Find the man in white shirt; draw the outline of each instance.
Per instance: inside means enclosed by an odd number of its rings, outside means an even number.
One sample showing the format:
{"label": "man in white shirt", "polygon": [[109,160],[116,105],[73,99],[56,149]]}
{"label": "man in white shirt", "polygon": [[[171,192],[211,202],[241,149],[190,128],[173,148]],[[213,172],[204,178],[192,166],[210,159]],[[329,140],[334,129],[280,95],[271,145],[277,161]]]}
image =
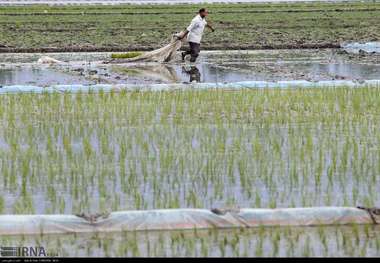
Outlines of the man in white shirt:
{"label": "man in white shirt", "polygon": [[190,60],[191,62],[195,62],[199,54],[200,50],[200,44],[202,37],[204,29],[206,26],[210,28],[212,32],[216,31],[214,29],[211,25],[208,25],[206,19],[205,19],[208,14],[208,10],[204,9],[206,8],[201,8],[198,15],[194,17],[190,24],[185,31],[185,32],[180,39],[182,39],[187,36],[187,40],[188,40],[190,46],[190,50],[182,53],[182,59],[184,62],[186,55],[191,55],[191,59]]}

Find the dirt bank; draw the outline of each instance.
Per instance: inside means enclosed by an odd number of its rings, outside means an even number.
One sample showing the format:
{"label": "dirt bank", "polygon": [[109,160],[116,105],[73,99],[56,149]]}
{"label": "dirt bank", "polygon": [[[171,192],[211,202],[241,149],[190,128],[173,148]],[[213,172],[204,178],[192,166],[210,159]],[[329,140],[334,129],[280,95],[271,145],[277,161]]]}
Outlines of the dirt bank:
{"label": "dirt bank", "polygon": [[[104,47],[99,48],[95,47],[85,47],[87,46],[79,47],[52,47],[30,48],[0,47],[0,53],[28,53],[63,52],[117,52],[140,51],[148,51],[161,47],[156,45],[150,46],[127,46],[122,48]],[[332,48],[339,48],[341,44],[328,43],[302,44],[298,44],[290,45],[292,44],[276,45],[267,45],[263,46],[257,45],[248,46],[236,45],[228,43],[225,45],[209,45],[203,46],[203,50],[260,50],[283,49],[309,49]]]}

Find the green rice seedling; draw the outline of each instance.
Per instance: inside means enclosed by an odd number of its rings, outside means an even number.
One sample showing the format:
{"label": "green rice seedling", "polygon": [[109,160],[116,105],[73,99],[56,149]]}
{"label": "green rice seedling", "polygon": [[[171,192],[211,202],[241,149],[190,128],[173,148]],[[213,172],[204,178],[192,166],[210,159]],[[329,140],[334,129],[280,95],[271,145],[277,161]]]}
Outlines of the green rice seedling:
{"label": "green rice seedling", "polygon": [[18,198],[16,203],[14,203],[12,212],[15,214],[34,214],[35,209],[34,207],[33,200],[32,200],[30,195],[28,194],[26,194]]}
{"label": "green rice seedling", "polygon": [[278,256],[279,250],[280,236],[280,234],[277,229],[274,235],[272,235],[272,242],[273,248],[272,255],[273,257]]}
{"label": "green rice seedling", "polygon": [[311,255],[310,240],[309,236],[308,238],[307,236],[305,243],[302,254],[304,258],[305,257],[310,257]]}
{"label": "green rice seedling", "polygon": [[258,231],[259,231],[259,235],[256,242],[257,242],[255,246],[255,256],[259,257],[263,257],[264,255],[264,245],[265,231],[266,233],[265,228],[261,227],[260,228]]}
{"label": "green rice seedling", "polygon": [[375,238],[376,246],[376,247],[377,252],[380,248],[380,238],[376,236]]}
{"label": "green rice seedling", "polygon": [[0,214],[2,214],[4,210],[5,202],[3,197],[1,195],[0,198]]}

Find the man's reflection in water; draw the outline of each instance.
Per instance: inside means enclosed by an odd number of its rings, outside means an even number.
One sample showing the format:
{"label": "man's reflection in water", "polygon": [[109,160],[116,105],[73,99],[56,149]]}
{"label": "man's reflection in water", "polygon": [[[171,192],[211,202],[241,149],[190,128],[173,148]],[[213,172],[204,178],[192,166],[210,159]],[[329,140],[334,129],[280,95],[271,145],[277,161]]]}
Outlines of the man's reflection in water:
{"label": "man's reflection in water", "polygon": [[201,74],[197,67],[196,66],[186,67],[185,66],[182,68],[185,73],[189,74],[190,78],[189,82],[200,82],[201,80]]}

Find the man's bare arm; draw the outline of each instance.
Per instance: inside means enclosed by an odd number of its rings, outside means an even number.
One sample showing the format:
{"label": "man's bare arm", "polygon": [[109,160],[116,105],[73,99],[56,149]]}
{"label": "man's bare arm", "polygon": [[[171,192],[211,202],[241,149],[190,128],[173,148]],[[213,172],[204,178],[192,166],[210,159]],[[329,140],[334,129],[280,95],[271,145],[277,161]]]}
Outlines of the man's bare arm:
{"label": "man's bare arm", "polygon": [[213,33],[215,30],[210,24],[205,25],[212,30]]}
{"label": "man's bare arm", "polygon": [[187,29],[185,29],[183,35],[178,37],[179,40],[181,40],[187,36],[189,32]]}

